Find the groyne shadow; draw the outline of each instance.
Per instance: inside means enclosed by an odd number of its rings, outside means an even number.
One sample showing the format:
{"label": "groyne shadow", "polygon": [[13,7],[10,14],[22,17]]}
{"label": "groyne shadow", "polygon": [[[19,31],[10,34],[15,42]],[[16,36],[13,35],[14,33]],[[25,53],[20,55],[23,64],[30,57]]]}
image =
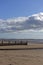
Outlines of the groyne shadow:
{"label": "groyne shadow", "polygon": [[8,49],[3,48],[1,49],[0,50],[42,50],[43,48],[6,48]]}

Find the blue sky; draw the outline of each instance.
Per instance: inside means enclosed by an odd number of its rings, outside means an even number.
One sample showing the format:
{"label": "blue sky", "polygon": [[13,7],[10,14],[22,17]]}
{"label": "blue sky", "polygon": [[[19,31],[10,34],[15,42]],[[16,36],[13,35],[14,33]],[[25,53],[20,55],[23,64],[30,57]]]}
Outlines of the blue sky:
{"label": "blue sky", "polygon": [[3,19],[9,18],[22,16],[28,16],[36,13],[43,12],[43,0],[0,0],[0,18],[5,18]]}
{"label": "blue sky", "polygon": [[[15,31],[14,32],[8,32],[9,29],[7,27],[11,27],[13,23],[11,24],[11,23],[8,23],[10,19],[10,22],[12,22],[13,20],[11,19],[18,20],[19,19],[21,20],[21,18],[18,18],[18,17],[27,17],[26,20],[27,20],[28,16],[33,15],[33,14],[37,14],[37,13],[43,12],[43,0],[0,0],[0,18],[1,20],[0,21],[2,22],[0,23],[1,29],[0,31],[2,30],[3,31],[2,33],[0,32],[0,38],[23,38],[24,39],[24,38],[32,38],[32,39],[37,39],[37,38],[40,38],[41,39],[42,38],[43,39],[43,32],[39,32],[37,31],[37,32],[35,32],[34,31],[32,32],[30,31],[30,32],[17,32],[16,34]],[[23,29],[27,29],[28,27],[25,26],[26,24],[24,23],[23,25],[23,28],[21,28],[19,30],[22,29],[23,30]],[[11,31],[12,29],[15,30],[14,26],[15,27],[15,23],[12,28],[10,28]],[[16,24],[16,28],[18,29],[16,31],[19,29],[17,28],[17,26],[20,27]],[[5,31],[5,28],[7,28],[7,32]],[[2,24],[3,23],[2,20],[4,21],[4,25]],[[8,21],[7,23],[9,24],[6,24],[5,22]],[[22,18],[23,21],[24,21],[24,18]],[[17,19],[14,19],[14,18],[17,18]],[[2,26],[4,29],[2,29]],[[9,26],[9,25],[11,25]],[[12,20],[12,21],[11,20]],[[17,21],[16,21],[17,22]],[[19,23],[18,23],[19,24]],[[21,25],[21,24],[20,24]],[[25,24],[25,25],[24,25]],[[43,26],[43,25],[42,25]],[[25,28],[24,28],[25,27]],[[39,28],[39,27],[38,27]],[[43,28],[43,27],[42,27]]]}

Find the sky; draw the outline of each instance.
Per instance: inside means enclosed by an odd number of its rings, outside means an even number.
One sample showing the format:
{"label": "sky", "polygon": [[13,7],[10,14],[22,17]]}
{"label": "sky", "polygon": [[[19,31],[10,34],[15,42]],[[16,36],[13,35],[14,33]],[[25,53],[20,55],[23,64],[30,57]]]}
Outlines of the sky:
{"label": "sky", "polygon": [[38,1],[40,0],[0,0],[0,18],[7,19],[5,18],[10,18],[23,16],[28,16],[36,13],[43,12],[43,0]]}
{"label": "sky", "polygon": [[17,39],[43,39],[43,0],[0,0],[0,38],[3,38],[8,39],[6,38],[10,39],[8,38],[14,39],[12,38]]}

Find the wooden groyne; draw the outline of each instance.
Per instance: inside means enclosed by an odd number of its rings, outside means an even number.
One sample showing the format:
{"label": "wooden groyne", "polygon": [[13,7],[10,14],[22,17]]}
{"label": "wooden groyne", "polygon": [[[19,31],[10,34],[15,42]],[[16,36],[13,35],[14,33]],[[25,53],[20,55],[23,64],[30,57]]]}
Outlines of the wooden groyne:
{"label": "wooden groyne", "polygon": [[0,46],[4,46],[11,45],[27,45],[27,41],[21,41],[17,40],[19,41],[11,40],[0,40]]}

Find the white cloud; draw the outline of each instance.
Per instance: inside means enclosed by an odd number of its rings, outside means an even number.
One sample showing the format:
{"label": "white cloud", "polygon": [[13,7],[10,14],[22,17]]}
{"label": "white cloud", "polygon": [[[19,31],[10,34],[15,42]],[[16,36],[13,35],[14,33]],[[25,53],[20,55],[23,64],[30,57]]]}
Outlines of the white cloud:
{"label": "white cloud", "polygon": [[20,17],[9,19],[5,19],[7,20],[0,19],[0,32],[31,32],[29,31],[34,32],[32,31],[37,32],[38,31],[39,32],[43,32],[43,13],[37,13],[39,14],[35,14],[31,16],[25,17]]}

